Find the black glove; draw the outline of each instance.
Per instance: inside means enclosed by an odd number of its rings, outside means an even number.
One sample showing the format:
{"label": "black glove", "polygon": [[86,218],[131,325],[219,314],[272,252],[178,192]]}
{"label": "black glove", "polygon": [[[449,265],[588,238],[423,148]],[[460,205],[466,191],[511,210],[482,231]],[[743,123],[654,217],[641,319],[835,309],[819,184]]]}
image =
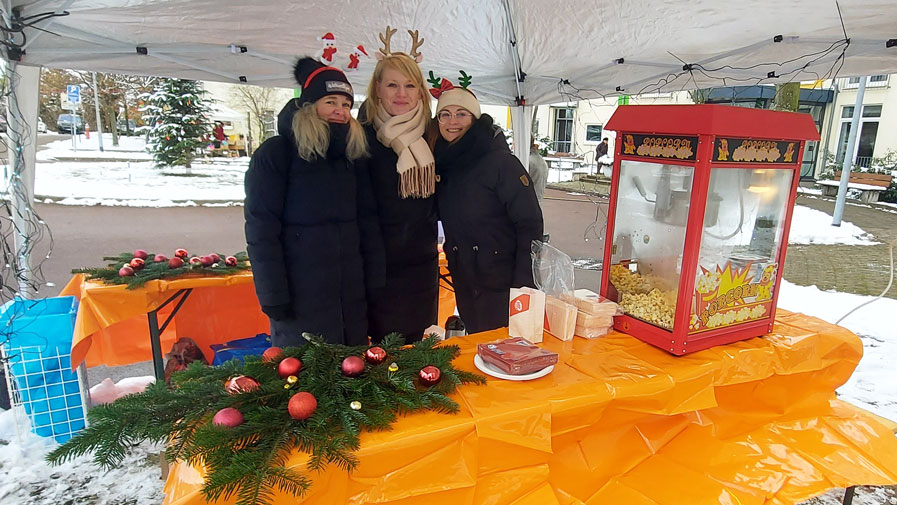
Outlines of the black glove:
{"label": "black glove", "polygon": [[262,306],[261,309],[269,318],[276,321],[280,321],[288,319],[292,317],[292,313],[290,304],[281,304],[283,305],[267,306]]}

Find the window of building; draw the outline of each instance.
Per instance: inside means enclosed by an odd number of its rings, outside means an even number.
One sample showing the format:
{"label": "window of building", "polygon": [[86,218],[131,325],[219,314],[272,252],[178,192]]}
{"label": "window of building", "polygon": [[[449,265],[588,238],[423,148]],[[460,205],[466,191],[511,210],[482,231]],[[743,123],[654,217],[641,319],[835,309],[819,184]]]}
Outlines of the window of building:
{"label": "window of building", "polygon": [[573,122],[575,108],[557,108],[555,111],[555,125],[553,141],[554,145],[554,151],[559,152],[568,153],[572,151],[572,144]]}
{"label": "window of building", "polygon": [[[868,76],[866,84],[867,87],[887,87],[889,76],[886,74],[880,74],[878,75],[874,75]],[[859,83],[860,77],[851,77],[846,80],[844,87],[846,89],[857,88]]]}
{"label": "window of building", "polygon": [[[801,178],[813,178],[815,167],[817,161],[818,147],[818,141],[807,141],[805,144],[800,174]],[[798,112],[808,113],[811,116],[818,130],[821,131],[823,118],[824,106],[820,105],[800,104],[798,108]]]}
{"label": "window of building", "polygon": [[603,125],[590,124],[586,126],[586,142],[593,142],[597,143],[602,141]]}
{"label": "window of building", "polygon": [[[860,120],[860,128],[852,156],[855,164],[861,167],[869,167],[873,156],[881,112],[881,105],[864,105]],[[846,106],[842,109],[838,148],[836,159],[839,164],[845,159],[851,126],[851,122],[854,110],[854,106]]]}

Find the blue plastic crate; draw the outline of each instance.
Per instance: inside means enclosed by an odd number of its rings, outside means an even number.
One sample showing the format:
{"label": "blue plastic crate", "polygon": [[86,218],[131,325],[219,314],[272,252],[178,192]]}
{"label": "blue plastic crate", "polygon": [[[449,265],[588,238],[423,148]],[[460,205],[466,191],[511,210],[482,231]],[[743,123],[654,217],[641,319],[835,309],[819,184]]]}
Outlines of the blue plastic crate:
{"label": "blue plastic crate", "polygon": [[9,359],[9,370],[26,412],[31,419],[32,431],[41,436],[52,437],[63,443],[85,426],[85,412],[77,373],[70,370],[70,356],[74,323],[77,310],[77,300],[73,297],[58,297],[33,300],[16,299],[9,302],[0,309],[0,341],[4,342],[5,352]]}

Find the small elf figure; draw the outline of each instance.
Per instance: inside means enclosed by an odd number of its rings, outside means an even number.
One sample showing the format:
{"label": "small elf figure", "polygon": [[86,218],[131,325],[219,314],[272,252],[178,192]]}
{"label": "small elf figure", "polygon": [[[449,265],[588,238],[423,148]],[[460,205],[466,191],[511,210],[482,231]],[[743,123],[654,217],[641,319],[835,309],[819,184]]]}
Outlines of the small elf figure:
{"label": "small elf figure", "polygon": [[330,32],[328,32],[318,39],[323,42],[323,47],[320,61],[326,65],[332,66],[334,56],[337,52],[334,35]]}
{"label": "small elf figure", "polygon": [[360,57],[370,57],[362,45],[358,45],[352,52],[349,56],[349,62],[346,68],[347,71],[352,71],[357,70],[360,62]]}

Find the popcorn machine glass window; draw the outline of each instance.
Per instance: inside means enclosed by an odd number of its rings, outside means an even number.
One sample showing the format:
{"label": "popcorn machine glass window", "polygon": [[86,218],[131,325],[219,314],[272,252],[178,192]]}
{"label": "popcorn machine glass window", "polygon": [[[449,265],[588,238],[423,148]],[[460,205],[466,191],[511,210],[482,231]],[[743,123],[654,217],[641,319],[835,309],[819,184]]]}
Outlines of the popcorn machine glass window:
{"label": "popcorn machine glass window", "polygon": [[609,296],[620,304],[626,314],[665,329],[672,330],[674,321],[694,172],[694,167],[626,160],[621,161],[611,258]]}
{"label": "popcorn machine glass window", "polygon": [[711,168],[709,188],[702,235],[689,328],[691,334],[769,317],[772,311],[772,302],[787,205],[794,171],[758,168]]}

